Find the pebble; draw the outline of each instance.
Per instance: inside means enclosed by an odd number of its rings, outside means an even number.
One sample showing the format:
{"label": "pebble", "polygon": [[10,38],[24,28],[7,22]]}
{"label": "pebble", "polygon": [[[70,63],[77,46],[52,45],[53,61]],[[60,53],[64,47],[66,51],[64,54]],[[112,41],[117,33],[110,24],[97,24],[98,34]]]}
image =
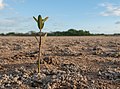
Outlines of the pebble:
{"label": "pebble", "polygon": [[[73,86],[77,88],[76,84],[80,84],[85,87],[87,87],[88,81],[90,82],[93,86],[95,82],[96,84],[95,80],[91,80],[87,78],[87,76],[81,74],[81,70],[76,66],[73,64],[61,64],[61,71],[60,69],[58,70],[54,70],[54,69],[50,71],[46,69],[43,69],[41,74],[39,76],[39,74],[35,72],[36,73],[31,73],[30,75],[26,73],[26,71],[23,66],[19,69],[17,69],[15,70],[16,74],[4,74],[0,76],[0,87],[1,89],[5,89],[7,87],[12,87],[12,84],[10,83],[14,83],[16,85],[26,84],[32,87],[38,89],[36,88],[49,89],[53,89],[59,87],[56,85],[60,84],[61,86],[63,85],[73,87]],[[110,80],[112,80],[116,83],[120,83],[120,79],[119,78],[120,72],[111,71],[107,70],[109,71],[99,71],[98,74],[102,78]],[[73,82],[73,81],[75,81],[75,86]],[[65,71],[66,70],[68,71]],[[16,87],[17,89],[17,86]]]}

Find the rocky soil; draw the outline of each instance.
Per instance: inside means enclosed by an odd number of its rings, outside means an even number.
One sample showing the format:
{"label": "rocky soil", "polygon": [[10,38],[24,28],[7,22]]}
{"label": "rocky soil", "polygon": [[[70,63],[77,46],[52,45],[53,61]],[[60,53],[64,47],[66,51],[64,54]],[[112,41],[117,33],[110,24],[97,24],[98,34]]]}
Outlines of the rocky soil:
{"label": "rocky soil", "polygon": [[96,36],[92,37],[48,37],[46,41],[42,47],[41,69],[41,73],[39,75],[37,72],[37,66],[38,48],[38,44],[34,37],[0,37],[0,89],[120,89],[120,37]]}

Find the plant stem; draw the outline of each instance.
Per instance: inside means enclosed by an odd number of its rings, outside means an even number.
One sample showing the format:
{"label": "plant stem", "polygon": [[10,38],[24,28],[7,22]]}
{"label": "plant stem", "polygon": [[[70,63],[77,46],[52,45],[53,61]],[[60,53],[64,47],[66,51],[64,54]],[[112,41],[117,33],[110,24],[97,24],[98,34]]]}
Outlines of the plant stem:
{"label": "plant stem", "polygon": [[40,73],[40,68],[41,56],[41,31],[40,29],[39,41],[39,49],[38,62],[38,73]]}

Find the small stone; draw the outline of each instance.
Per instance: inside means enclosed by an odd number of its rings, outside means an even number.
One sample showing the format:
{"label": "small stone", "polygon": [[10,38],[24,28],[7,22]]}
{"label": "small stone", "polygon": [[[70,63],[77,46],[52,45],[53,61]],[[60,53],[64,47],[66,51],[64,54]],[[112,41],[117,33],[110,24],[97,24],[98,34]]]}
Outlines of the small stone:
{"label": "small stone", "polygon": [[48,83],[46,87],[48,88],[46,89],[52,89],[52,88],[49,83]]}
{"label": "small stone", "polygon": [[17,82],[17,81],[19,77],[17,76],[15,77],[14,77],[13,81],[16,82]]}
{"label": "small stone", "polygon": [[41,74],[40,76],[42,79],[46,77],[46,75],[45,74]]}
{"label": "small stone", "polygon": [[10,79],[13,79],[13,75],[11,73],[9,76]]}
{"label": "small stone", "polygon": [[92,83],[95,83],[95,80],[91,80]]}
{"label": "small stone", "polygon": [[76,74],[81,78],[84,77],[79,73]]}
{"label": "small stone", "polygon": [[29,77],[27,73],[26,73],[22,76],[25,78]]}
{"label": "small stone", "polygon": [[23,83],[21,81],[17,81],[17,84],[21,85]]}
{"label": "small stone", "polygon": [[98,74],[100,77],[102,75],[101,71],[99,71]]}
{"label": "small stone", "polygon": [[58,76],[54,75],[53,74],[52,79],[54,79]]}
{"label": "small stone", "polygon": [[9,77],[5,74],[2,76],[5,78]]}
{"label": "small stone", "polygon": [[9,87],[11,86],[11,85],[9,83],[4,86]]}
{"label": "small stone", "polygon": [[4,83],[0,88],[3,89],[5,89]]}

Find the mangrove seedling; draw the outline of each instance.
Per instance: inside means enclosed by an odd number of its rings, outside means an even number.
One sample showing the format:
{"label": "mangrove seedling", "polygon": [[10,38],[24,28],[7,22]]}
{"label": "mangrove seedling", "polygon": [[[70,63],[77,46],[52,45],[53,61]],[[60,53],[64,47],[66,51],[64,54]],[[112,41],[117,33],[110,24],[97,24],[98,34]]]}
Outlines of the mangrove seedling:
{"label": "mangrove seedling", "polygon": [[[39,49],[38,60],[38,73],[40,73],[40,69],[41,55],[41,47],[43,43],[42,42],[42,30],[44,26],[45,21],[49,18],[47,17],[43,19],[41,15],[39,15],[38,18],[36,18],[33,16],[34,19],[37,23],[39,30],[40,30],[39,35],[39,39],[35,36],[36,39],[39,45]],[[44,36],[44,40],[43,38],[44,42],[47,35],[47,32]]]}

